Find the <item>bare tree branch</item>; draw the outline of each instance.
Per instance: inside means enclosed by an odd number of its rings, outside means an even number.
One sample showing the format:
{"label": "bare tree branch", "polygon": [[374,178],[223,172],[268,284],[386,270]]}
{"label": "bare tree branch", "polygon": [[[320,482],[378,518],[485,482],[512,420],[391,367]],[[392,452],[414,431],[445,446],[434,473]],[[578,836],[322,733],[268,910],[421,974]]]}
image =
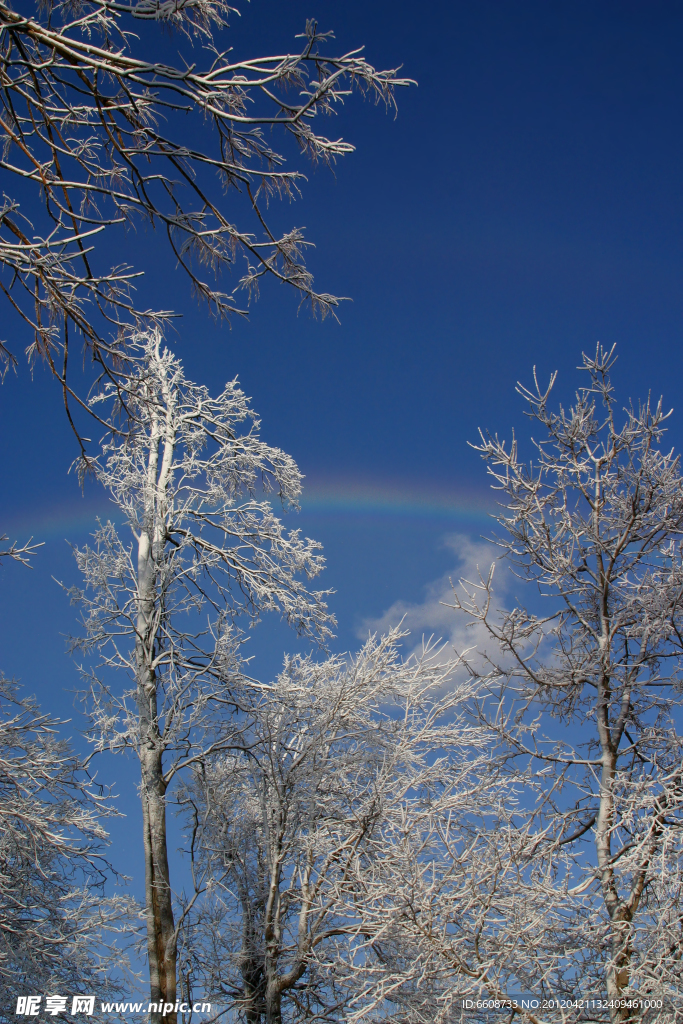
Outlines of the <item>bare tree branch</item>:
{"label": "bare tree branch", "polygon": [[[0,288],[33,337],[28,357],[43,356],[62,385],[67,411],[69,392],[66,381],[69,321],[82,340],[98,371],[113,379],[127,360],[125,339],[131,327],[162,325],[173,313],[139,306],[133,292],[140,273],[130,265],[108,265],[105,240],[115,226],[145,223],[161,229],[197,295],[206,300],[218,319],[247,313],[237,294],[256,295],[261,278],[267,275],[293,287],[321,316],[334,311],[340,299],[315,290],[303,256],[308,244],[298,226],[281,233],[269,227],[264,211],[272,197],[295,198],[305,177],[270,145],[273,128],[294,140],[300,151],[315,162],[330,163],[354,148],[341,139],[333,140],[315,130],[316,119],[336,112],[354,89],[393,109],[395,88],[411,84],[394,70],[376,71],[357,50],[325,58],[320,50],[332,37],[308,21],[299,52],[240,60],[216,49],[215,32],[226,27],[232,8],[223,0],[171,0],[124,3],[90,0],[84,4],[46,3],[26,15],[0,2],[0,165],[7,190],[14,178],[20,199],[5,195],[0,208],[0,267],[6,272]],[[171,66],[160,59],[152,26],[139,38],[125,26],[136,19],[170,25],[202,44],[201,64]],[[22,210],[27,185],[39,188],[43,209]],[[235,268],[244,259],[237,283],[228,291],[221,290],[220,277]],[[6,367],[17,360],[3,342],[0,357]],[[243,207],[252,226],[238,227],[235,219]]]}

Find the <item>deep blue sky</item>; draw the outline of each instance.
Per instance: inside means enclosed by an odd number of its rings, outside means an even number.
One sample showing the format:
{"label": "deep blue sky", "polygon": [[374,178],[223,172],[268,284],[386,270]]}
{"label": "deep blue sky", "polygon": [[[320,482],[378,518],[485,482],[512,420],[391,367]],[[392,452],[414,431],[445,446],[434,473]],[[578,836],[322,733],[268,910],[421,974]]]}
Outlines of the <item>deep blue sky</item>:
{"label": "deep blue sky", "polygon": [[[294,455],[307,476],[311,498],[295,524],[325,543],[341,650],[354,645],[365,620],[380,617],[394,601],[420,602],[426,584],[451,570],[457,559],[443,537],[456,531],[476,536],[485,530],[486,479],[477,458],[467,447],[480,425],[505,433],[526,428],[514,381],[560,369],[559,394],[569,396],[582,350],[616,342],[620,356],[616,378],[625,401],[653,391],[677,408],[680,387],[683,247],[683,3],[677,2],[476,0],[415,5],[354,0],[252,0],[230,32],[237,54],[284,52],[308,16],[336,32],[339,50],[364,44],[372,64],[402,67],[420,86],[400,93],[397,120],[356,97],[328,130],[353,142],[358,150],[330,171],[311,168],[302,200],[274,214],[283,223],[304,224],[317,249],[310,259],[319,287],[354,298],[341,310],[341,323],[312,321],[283,287],[265,286],[248,322],[218,328],[194,302],[156,235],[143,233],[113,242],[150,273],[140,287],[147,306],[172,306],[184,315],[175,341],[190,374],[216,389],[237,374],[263,419],[263,437]],[[63,538],[81,541],[103,499],[88,485],[83,498],[67,468],[76,453],[59,406],[58,390],[39,366],[32,378],[24,365],[0,389],[4,472],[0,527],[20,539],[30,531],[46,541],[32,572],[8,564],[1,572],[2,669],[19,677],[53,712],[74,713],[64,690],[76,684],[61,634],[74,628],[74,614],[50,577],[73,579],[71,556]],[[268,673],[291,641],[284,629],[263,627],[253,635],[256,666]],[[0,333],[21,350],[26,342],[8,324]],[[680,446],[683,417],[672,420],[671,441]]]}

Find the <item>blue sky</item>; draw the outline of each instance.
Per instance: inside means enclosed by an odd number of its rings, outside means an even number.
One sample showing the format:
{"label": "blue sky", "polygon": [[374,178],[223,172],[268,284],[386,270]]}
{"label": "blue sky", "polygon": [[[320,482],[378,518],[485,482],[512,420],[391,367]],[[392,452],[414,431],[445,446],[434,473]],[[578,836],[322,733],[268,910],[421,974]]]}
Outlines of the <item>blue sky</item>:
{"label": "blue sky", "polygon": [[[304,225],[317,247],[309,259],[320,288],[354,298],[341,309],[341,323],[314,321],[282,287],[265,286],[247,321],[220,328],[196,304],[157,236],[143,231],[112,242],[149,273],[140,286],[147,306],[173,307],[183,316],[173,341],[191,376],[215,389],[237,375],[262,418],[263,437],[294,455],[307,478],[302,513],[291,522],[326,546],[326,586],[334,587],[340,651],[355,645],[366,624],[387,621],[387,611],[432,605],[441,583],[487,528],[486,512],[493,507],[482,465],[468,446],[482,426],[507,435],[527,429],[514,382],[559,369],[558,397],[570,398],[581,350],[616,342],[620,356],[615,378],[624,401],[652,392],[677,409],[680,388],[683,245],[683,64],[683,5],[677,2],[483,0],[415,5],[353,0],[251,0],[233,26],[230,41],[238,53],[283,52],[309,16],[336,32],[338,48],[348,50],[362,43],[375,66],[400,65],[420,85],[400,93],[397,119],[359,98],[349,100],[329,134],[341,134],[358,147],[334,171],[310,168],[302,199],[273,214],[280,222]],[[74,613],[52,579],[76,579],[66,539],[81,543],[106,505],[91,483],[82,495],[67,467],[76,454],[54,385],[42,368],[20,368],[0,389],[0,425],[4,442],[0,529],[21,540],[29,532],[46,541],[31,572],[9,564],[0,570],[2,669],[18,677],[54,712],[73,717],[74,666],[64,654],[64,634],[76,628]],[[255,670],[269,674],[295,642],[282,626],[267,622],[252,635]],[[131,814],[132,774],[114,767]],[[20,351],[25,343],[8,320],[0,332]],[[680,448],[683,417],[673,416],[670,441]],[[414,613],[416,628],[429,628],[427,613]]]}

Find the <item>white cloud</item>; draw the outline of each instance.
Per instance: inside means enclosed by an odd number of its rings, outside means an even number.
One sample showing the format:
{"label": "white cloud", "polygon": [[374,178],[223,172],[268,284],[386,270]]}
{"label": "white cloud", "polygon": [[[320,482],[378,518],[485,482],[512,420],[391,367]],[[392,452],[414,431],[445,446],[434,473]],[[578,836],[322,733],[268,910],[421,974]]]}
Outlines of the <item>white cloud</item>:
{"label": "white cloud", "polygon": [[[504,607],[514,584],[520,585],[505,563],[498,560],[496,547],[484,541],[474,541],[465,535],[453,534],[445,538],[445,546],[454,558],[453,567],[442,576],[426,585],[424,599],[420,602],[395,601],[379,618],[364,619],[357,636],[365,640],[369,633],[384,633],[401,622],[411,633],[408,643],[408,649],[418,651],[422,646],[422,641],[431,638],[445,641],[460,654],[469,649],[474,660],[489,650],[493,656],[492,641],[480,622],[468,627],[468,617],[462,612],[445,606],[454,604],[453,585],[458,591],[461,578],[476,584],[482,576],[486,580],[492,562],[496,562],[494,581],[494,599],[497,607]],[[452,650],[446,648],[443,656],[452,657]]]}

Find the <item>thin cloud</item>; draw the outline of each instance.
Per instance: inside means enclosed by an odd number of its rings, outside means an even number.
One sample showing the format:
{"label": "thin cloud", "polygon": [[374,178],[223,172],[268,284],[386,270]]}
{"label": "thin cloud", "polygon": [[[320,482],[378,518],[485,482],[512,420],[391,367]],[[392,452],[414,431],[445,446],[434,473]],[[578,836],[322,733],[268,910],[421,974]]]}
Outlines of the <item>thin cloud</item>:
{"label": "thin cloud", "polygon": [[479,622],[468,626],[468,616],[447,606],[454,603],[453,587],[459,590],[459,581],[463,579],[476,583],[480,577],[486,578],[492,563],[496,562],[494,582],[494,598],[497,607],[504,607],[510,597],[513,585],[519,586],[519,581],[497,557],[496,547],[484,541],[474,541],[465,535],[451,534],[445,538],[444,545],[453,559],[452,567],[442,576],[426,585],[424,589],[424,599],[419,602],[396,601],[377,618],[365,618],[356,633],[362,639],[366,639],[369,633],[382,633],[401,622],[412,633],[408,639],[409,649],[416,653],[421,650],[423,641],[441,639],[447,643],[443,653],[444,660],[453,656],[454,651],[461,654],[469,649],[468,657],[477,660],[488,650],[493,656],[492,641],[486,629]]}

